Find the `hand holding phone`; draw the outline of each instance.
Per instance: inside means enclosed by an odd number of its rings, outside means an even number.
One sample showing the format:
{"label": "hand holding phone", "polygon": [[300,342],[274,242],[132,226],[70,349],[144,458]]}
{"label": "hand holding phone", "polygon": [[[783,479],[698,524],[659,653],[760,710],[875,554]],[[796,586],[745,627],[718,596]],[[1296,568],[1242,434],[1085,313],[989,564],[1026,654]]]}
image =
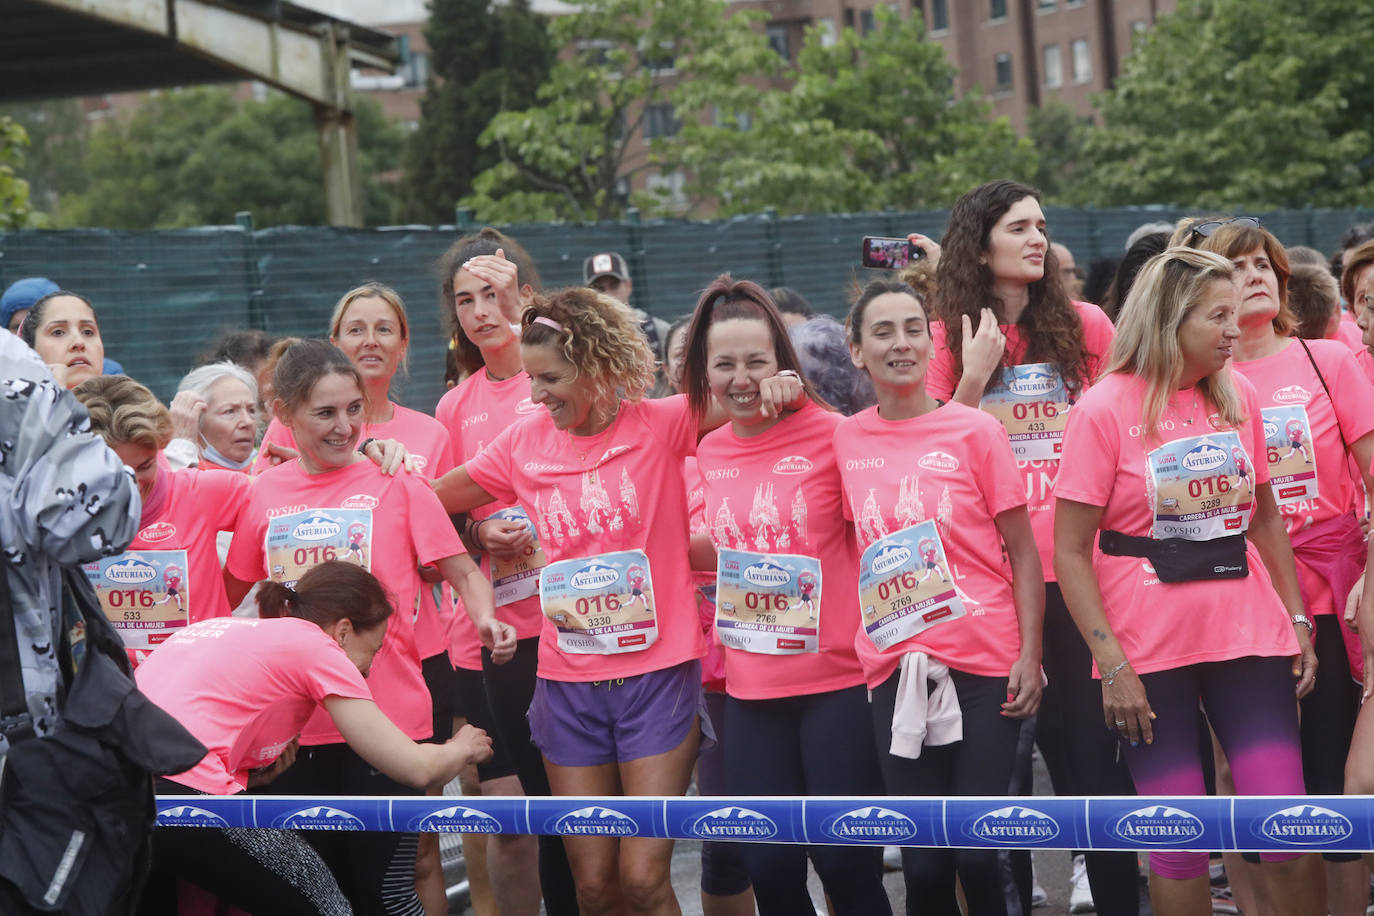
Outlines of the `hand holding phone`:
{"label": "hand holding phone", "polygon": [[925,257],[926,252],[906,238],[868,237],[862,239],[862,267],[877,269],[901,270],[910,263]]}

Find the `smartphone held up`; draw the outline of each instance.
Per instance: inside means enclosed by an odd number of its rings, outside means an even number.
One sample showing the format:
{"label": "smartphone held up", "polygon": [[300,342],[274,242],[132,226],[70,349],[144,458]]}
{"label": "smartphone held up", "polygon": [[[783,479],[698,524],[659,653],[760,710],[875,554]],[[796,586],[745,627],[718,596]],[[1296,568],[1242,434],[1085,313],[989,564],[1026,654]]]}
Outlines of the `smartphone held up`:
{"label": "smartphone held up", "polygon": [[906,238],[892,238],[867,236],[862,239],[862,266],[866,268],[896,270],[901,270],[913,262],[925,257],[927,252]]}

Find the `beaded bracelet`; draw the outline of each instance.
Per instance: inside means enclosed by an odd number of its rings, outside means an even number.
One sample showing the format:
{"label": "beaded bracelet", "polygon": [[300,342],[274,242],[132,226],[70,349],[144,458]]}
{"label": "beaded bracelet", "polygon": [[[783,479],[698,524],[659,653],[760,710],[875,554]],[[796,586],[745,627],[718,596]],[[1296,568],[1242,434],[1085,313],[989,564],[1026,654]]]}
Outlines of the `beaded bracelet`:
{"label": "beaded bracelet", "polygon": [[1116,678],[1129,664],[1129,660],[1125,660],[1107,672],[1102,674],[1102,682],[1108,686],[1113,686]]}

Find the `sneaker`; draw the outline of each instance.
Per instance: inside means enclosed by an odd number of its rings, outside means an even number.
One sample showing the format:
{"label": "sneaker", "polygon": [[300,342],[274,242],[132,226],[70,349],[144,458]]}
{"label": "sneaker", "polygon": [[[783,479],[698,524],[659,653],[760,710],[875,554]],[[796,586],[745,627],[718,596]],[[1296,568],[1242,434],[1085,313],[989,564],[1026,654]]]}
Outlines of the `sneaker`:
{"label": "sneaker", "polygon": [[1084,855],[1076,855],[1073,859],[1073,863],[1069,901],[1069,913],[1084,913],[1095,912],[1095,906],[1087,875]]}
{"label": "sneaker", "polygon": [[1233,895],[1231,887],[1228,883],[1221,885],[1214,885],[1210,887],[1212,910],[1213,914],[1236,914],[1240,912]]}
{"label": "sneaker", "polygon": [[1045,906],[1048,902],[1048,894],[1039,882],[1033,864],[1032,867],[1031,905],[1033,909]]}
{"label": "sneaker", "polygon": [[894,846],[885,846],[883,852],[883,863],[884,871],[890,872],[902,871],[902,860],[900,847]]}

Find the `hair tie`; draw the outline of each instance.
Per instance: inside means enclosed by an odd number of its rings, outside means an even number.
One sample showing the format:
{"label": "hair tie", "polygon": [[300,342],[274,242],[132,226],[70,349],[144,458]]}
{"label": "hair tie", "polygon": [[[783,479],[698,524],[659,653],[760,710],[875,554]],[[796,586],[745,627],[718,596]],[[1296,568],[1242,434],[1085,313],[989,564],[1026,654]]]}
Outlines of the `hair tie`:
{"label": "hair tie", "polygon": [[541,315],[533,318],[532,323],[540,324],[560,332],[564,330],[563,326],[555,320],[545,316]]}

